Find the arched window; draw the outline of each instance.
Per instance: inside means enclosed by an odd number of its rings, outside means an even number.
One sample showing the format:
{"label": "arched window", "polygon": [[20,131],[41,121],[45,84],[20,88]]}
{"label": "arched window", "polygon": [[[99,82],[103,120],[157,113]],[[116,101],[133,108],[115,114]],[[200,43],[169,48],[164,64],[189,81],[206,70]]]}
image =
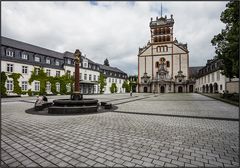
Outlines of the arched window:
{"label": "arched window", "polygon": [[166,61],[166,66],[169,67],[170,67],[170,62],[168,61]]}
{"label": "arched window", "polygon": [[156,49],[157,52],[161,52],[161,47],[159,46],[157,46]]}
{"label": "arched window", "polygon": [[170,41],[170,36],[167,36],[167,41]]}
{"label": "arched window", "polygon": [[157,37],[154,37],[154,42],[157,42]]}
{"label": "arched window", "polygon": [[168,52],[168,46],[165,46],[165,51]]}
{"label": "arched window", "polygon": [[161,42],[162,40],[161,36],[159,37],[158,38],[158,42]]}
{"label": "arched window", "polygon": [[154,34],[155,36],[157,34],[157,30],[155,28],[153,32]]}
{"label": "arched window", "polygon": [[166,39],[164,35],[163,37],[163,41],[166,41]]}
{"label": "arched window", "polygon": [[170,28],[167,28],[167,34],[170,34]]}
{"label": "arched window", "polygon": [[164,27],[163,32],[163,34],[166,34],[166,29]]}
{"label": "arched window", "polygon": [[156,62],[155,65],[156,68],[160,67],[159,66],[159,62]]}
{"label": "arched window", "polygon": [[160,29],[158,27],[157,32],[157,34],[160,34]]}

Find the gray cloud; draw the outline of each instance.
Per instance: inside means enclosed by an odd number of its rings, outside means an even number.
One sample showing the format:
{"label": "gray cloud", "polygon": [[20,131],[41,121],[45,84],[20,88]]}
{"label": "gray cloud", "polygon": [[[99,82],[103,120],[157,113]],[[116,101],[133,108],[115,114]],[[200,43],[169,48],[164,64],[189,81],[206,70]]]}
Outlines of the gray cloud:
{"label": "gray cloud", "polygon": [[[133,3],[125,2],[98,2],[93,4],[89,2],[2,2],[2,35],[11,38],[54,50],[63,52],[67,50],[73,52],[77,47],[92,60],[99,63],[103,63],[104,59],[108,58],[111,66],[118,67],[129,74],[137,74],[137,61],[138,47],[146,44],[150,38],[149,22],[151,17],[160,16],[161,2],[137,2]],[[224,26],[219,20],[221,12],[223,11],[227,2],[163,2],[163,15],[170,17],[170,13],[174,15],[175,22],[174,29],[174,36],[181,42],[187,42],[190,53],[190,66],[194,66],[205,65],[207,59],[211,59],[214,55],[214,47],[212,47],[210,42],[213,36],[219,33]]]}

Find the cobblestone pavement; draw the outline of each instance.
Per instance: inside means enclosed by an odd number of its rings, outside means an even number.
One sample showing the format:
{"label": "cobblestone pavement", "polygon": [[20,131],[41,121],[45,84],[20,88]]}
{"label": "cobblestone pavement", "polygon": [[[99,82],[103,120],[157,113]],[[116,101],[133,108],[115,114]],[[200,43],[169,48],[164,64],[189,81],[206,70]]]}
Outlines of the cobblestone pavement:
{"label": "cobblestone pavement", "polygon": [[156,114],[181,115],[185,116],[208,117],[216,117],[220,118],[239,119],[239,107],[231,105],[199,94],[160,94],[147,99],[143,99],[136,102],[131,102],[122,104],[116,111],[125,112],[148,113]]}
{"label": "cobblestone pavement", "polygon": [[[140,167],[171,167],[178,166],[195,167],[199,166],[214,167],[239,167],[239,123],[235,121],[214,120],[190,118],[158,116],[110,112],[80,115],[56,116],[33,115],[25,113],[25,110],[32,107],[34,101],[30,98],[25,98],[21,99],[2,99],[1,158],[1,166],[6,167],[88,167],[131,167],[135,166]],[[95,97],[102,101],[110,101],[117,106],[122,112],[131,110],[131,105],[138,109],[139,112],[157,112],[161,110],[155,110],[163,108],[168,112],[175,111],[189,112],[192,109],[191,113],[209,109],[212,114],[216,113],[220,115],[235,109],[235,107],[215,100],[194,94],[177,94],[157,95],[157,97],[151,94],[134,94],[133,98],[127,94],[121,94],[117,95],[93,95],[85,97]],[[206,115],[200,112],[199,115]]]}

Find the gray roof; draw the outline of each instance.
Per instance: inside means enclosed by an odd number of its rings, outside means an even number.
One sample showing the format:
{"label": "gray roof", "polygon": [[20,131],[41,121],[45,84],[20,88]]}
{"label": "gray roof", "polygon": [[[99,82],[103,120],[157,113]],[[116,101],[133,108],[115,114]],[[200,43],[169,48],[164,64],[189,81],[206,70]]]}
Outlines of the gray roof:
{"label": "gray roof", "polygon": [[205,66],[198,66],[194,67],[189,67],[189,75],[190,77],[198,75],[199,70],[203,68]]}
{"label": "gray roof", "polygon": [[100,69],[111,71],[116,72],[122,73],[126,74],[126,73],[116,67],[112,67],[100,64],[98,64],[100,67]]}
{"label": "gray roof", "polygon": [[44,48],[33,45],[23,42],[12,39],[5,37],[1,36],[1,44],[4,45],[19,49],[28,51],[39,54],[43,55],[50,56],[58,58],[63,59],[63,55],[62,53],[51,50]]}
{"label": "gray roof", "polygon": [[[64,57],[66,57],[74,59],[74,53],[67,51],[64,52]],[[82,59],[83,57],[88,60],[88,62],[92,64],[96,64],[96,63],[84,56],[81,56]]]}
{"label": "gray roof", "polygon": [[172,26],[174,23],[174,19],[172,18],[166,19],[168,18],[161,17],[160,18],[156,18],[156,20],[155,21],[151,21],[150,24],[150,26],[160,26],[167,25]]}

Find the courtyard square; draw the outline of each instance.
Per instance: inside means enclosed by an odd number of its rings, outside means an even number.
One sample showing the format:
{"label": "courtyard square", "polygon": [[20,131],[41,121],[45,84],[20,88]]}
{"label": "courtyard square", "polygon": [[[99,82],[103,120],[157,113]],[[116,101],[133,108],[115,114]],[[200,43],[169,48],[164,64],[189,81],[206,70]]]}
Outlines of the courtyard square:
{"label": "courtyard square", "polygon": [[[115,108],[111,111],[79,115],[34,115],[26,113],[25,110],[33,107],[36,97],[8,98],[2,99],[1,156],[1,167],[91,167],[154,167],[173,167],[178,166],[195,167],[199,166],[214,167],[218,166],[225,167],[239,167],[239,124],[238,119],[239,115],[237,106],[230,105],[202,95],[193,93],[169,94],[133,93],[133,97],[127,94],[86,95],[85,98],[96,98],[100,102],[104,101],[112,103]],[[49,101],[61,98],[67,98],[70,96],[48,96]]]}

